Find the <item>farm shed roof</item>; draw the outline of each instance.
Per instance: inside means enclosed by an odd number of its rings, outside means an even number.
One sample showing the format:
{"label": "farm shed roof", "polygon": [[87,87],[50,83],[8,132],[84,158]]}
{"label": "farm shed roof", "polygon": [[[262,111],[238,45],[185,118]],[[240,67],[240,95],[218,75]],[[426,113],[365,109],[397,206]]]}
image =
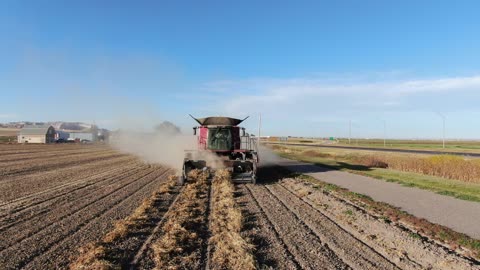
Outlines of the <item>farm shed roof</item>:
{"label": "farm shed roof", "polygon": [[67,132],[73,134],[77,134],[81,133],[90,134],[95,133],[98,131],[87,129],[89,130],[64,130],[62,131]]}
{"label": "farm shed roof", "polygon": [[25,126],[20,130],[20,134],[27,135],[43,135],[47,134],[49,128],[51,127],[54,128],[51,126]]}

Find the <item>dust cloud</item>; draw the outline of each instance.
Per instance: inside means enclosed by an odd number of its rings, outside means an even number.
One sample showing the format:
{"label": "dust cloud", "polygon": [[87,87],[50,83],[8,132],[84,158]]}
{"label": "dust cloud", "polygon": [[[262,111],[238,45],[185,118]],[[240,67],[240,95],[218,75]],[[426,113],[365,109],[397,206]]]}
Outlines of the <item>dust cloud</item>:
{"label": "dust cloud", "polygon": [[159,130],[151,132],[142,132],[127,130],[119,130],[111,137],[110,142],[111,146],[120,151],[135,155],[149,163],[157,163],[169,166],[178,170],[182,169],[185,150],[192,150],[196,149],[196,138],[191,135],[185,135],[178,132],[167,132]]}
{"label": "dust cloud", "polygon": [[[154,127],[154,131],[146,132],[141,132],[127,129],[117,131],[110,137],[110,145],[114,148],[122,152],[132,154],[140,158],[146,162],[166,165],[175,169],[181,172],[185,155],[188,150],[197,150],[197,137],[193,135],[186,135],[181,133],[179,128],[171,122],[166,121]],[[196,160],[205,160],[208,167],[215,169],[223,168],[223,161],[217,155],[204,151],[191,151],[191,159]]]}

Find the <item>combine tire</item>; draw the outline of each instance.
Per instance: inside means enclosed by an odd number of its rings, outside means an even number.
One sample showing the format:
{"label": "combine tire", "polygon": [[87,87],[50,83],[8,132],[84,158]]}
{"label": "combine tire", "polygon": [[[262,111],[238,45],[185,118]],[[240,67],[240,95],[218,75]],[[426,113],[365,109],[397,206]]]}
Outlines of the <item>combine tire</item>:
{"label": "combine tire", "polygon": [[253,166],[252,182],[252,184],[256,184],[257,178],[257,165],[256,161],[254,161]]}
{"label": "combine tire", "polygon": [[181,186],[184,185],[185,181],[185,179],[183,175],[182,175],[180,176],[179,176],[177,180],[177,184]]}

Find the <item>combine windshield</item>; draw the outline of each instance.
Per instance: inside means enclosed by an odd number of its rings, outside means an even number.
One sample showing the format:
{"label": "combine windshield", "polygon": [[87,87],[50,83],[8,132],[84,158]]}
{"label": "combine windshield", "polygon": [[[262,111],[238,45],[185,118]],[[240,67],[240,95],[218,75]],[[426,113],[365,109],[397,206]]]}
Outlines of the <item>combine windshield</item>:
{"label": "combine windshield", "polygon": [[209,130],[208,143],[208,149],[217,150],[231,150],[232,148],[232,138],[231,129],[229,128],[210,128]]}

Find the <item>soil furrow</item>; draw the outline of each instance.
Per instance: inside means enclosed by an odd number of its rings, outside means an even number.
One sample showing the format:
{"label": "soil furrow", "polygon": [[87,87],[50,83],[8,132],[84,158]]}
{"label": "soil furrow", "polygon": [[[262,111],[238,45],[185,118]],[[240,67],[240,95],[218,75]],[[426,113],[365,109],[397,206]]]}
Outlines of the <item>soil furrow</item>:
{"label": "soil furrow", "polygon": [[91,242],[99,241],[102,237],[114,227],[114,220],[119,220],[125,218],[135,210],[141,203],[144,199],[151,195],[152,191],[158,189],[167,179],[166,175],[172,171],[166,170],[155,177],[153,181],[143,185],[128,196],[126,196],[121,200],[111,204],[107,209],[88,222],[79,225],[75,232],[70,233],[67,237],[63,238],[54,244],[49,246],[47,250],[40,255],[35,257],[31,262],[24,266],[25,269],[66,269],[70,260],[77,254],[79,247]]}
{"label": "soil furrow", "polygon": [[290,192],[297,195],[306,203],[332,220],[346,231],[362,241],[377,252],[394,263],[399,267],[403,269],[480,269],[478,261],[464,258],[451,250],[437,244],[428,239],[420,237],[412,231],[407,229],[402,225],[387,219],[382,216],[374,215],[368,210],[368,206],[363,204],[353,203],[342,194],[326,190],[320,189],[310,183],[295,179],[287,179],[282,181],[282,185]]}
{"label": "soil furrow", "polygon": [[88,164],[77,164],[73,163],[70,167],[66,167],[61,169],[51,171],[47,171],[31,174],[24,176],[11,176],[8,180],[0,181],[0,196],[2,203],[0,203],[1,206],[7,205],[8,207],[18,201],[20,201],[46,193],[49,193],[51,189],[55,189],[64,185],[71,185],[71,182],[81,182],[83,178],[93,176],[103,171],[107,168],[121,166],[126,162],[130,162],[136,159],[126,156],[124,157],[118,157],[104,160]]}
{"label": "soil furrow", "polygon": [[246,185],[268,218],[274,225],[277,232],[282,238],[287,245],[290,251],[295,257],[302,269],[350,269],[350,267],[337,256],[326,244],[322,243],[316,234],[306,225],[300,220],[279,200],[264,186],[260,185],[252,186]]}
{"label": "soil furrow", "polygon": [[99,151],[87,152],[78,152],[78,151],[67,154],[63,154],[62,151],[55,155],[49,156],[35,155],[30,157],[30,160],[8,161],[2,160],[0,164],[0,169],[6,170],[7,169],[12,169],[8,167],[12,167],[18,170],[23,168],[27,168],[32,167],[33,164],[41,163],[45,164],[49,164],[66,163],[79,159],[86,157],[101,156],[115,154],[115,151],[111,150],[104,151],[103,149]]}
{"label": "soil furrow", "polygon": [[[113,191],[90,203],[81,210],[71,214],[41,231],[28,237],[28,238],[0,252],[0,258],[10,258],[10,262],[14,268],[21,267],[30,261],[35,257],[38,256],[69,235],[73,234],[86,224],[99,217],[109,210],[112,210],[111,206],[119,203],[140,190],[145,186],[153,182],[159,177],[165,174],[169,170],[148,171],[147,175],[143,174],[139,177],[133,178],[133,181],[126,185],[117,188]],[[18,251],[23,251],[19,255]]]}
{"label": "soil furrow", "polygon": [[58,158],[64,158],[75,157],[79,155],[95,155],[95,154],[111,152],[107,149],[90,149],[86,150],[71,150],[67,151],[63,150],[57,151],[50,151],[46,152],[44,151],[32,154],[25,154],[7,155],[6,157],[0,158],[0,162],[2,166],[7,164],[13,166],[18,163],[23,162],[32,162],[38,160],[42,160],[42,161],[55,159]]}
{"label": "soil furrow", "polygon": [[8,169],[3,168],[0,172],[1,176],[26,175],[32,172],[48,171],[67,167],[71,166],[71,163],[80,164],[85,164],[97,161],[103,160],[106,158],[112,158],[117,157],[124,156],[124,154],[116,154],[113,152],[104,155],[100,155],[93,157],[86,155],[86,157],[77,157],[74,159],[66,161],[53,162],[49,162],[35,163],[35,165],[30,164],[22,166],[16,166],[12,168],[8,167]]}
{"label": "soil furrow", "polygon": [[242,212],[245,218],[245,225],[242,234],[245,238],[250,238],[255,246],[254,255],[261,269],[300,269],[300,265],[296,260],[289,250],[287,245],[282,239],[274,227],[274,226],[262,210],[260,206],[251,193],[243,184],[238,189],[236,201],[242,209]]}
{"label": "soil furrow", "polygon": [[[64,144],[62,145],[45,145],[42,147],[31,145],[13,145],[9,147],[6,145],[0,145],[1,149],[0,150],[0,156],[9,156],[25,154],[25,155],[29,154],[46,153],[44,152],[53,153],[59,153],[72,150],[85,151],[97,149],[110,149],[106,146],[100,146],[96,145],[92,146],[82,145],[74,145]],[[22,147],[29,148],[27,149],[17,149]],[[12,149],[6,149],[10,147]]]}
{"label": "soil furrow", "polygon": [[328,244],[331,249],[354,269],[399,269],[395,265],[373,250],[361,241],[357,239],[337,225],[337,224],[316,210],[280,185],[267,185],[267,189],[285,205],[314,232],[317,234],[322,241]]}
{"label": "soil furrow", "polygon": [[6,241],[0,242],[0,250],[6,248],[10,245],[16,242],[19,242],[31,235],[36,233],[56,222],[61,221],[64,217],[72,215],[90,205],[103,198],[112,194],[125,186],[128,186],[132,181],[131,176],[138,172],[138,170],[134,173],[128,173],[111,178],[112,182],[93,191],[83,190],[78,194],[77,199],[70,200],[66,198],[67,201],[63,204],[57,204],[52,208],[47,208],[48,210],[40,211],[38,215],[27,216],[23,223],[19,222],[16,226],[6,230],[2,233],[15,236],[15,238],[10,238]]}
{"label": "soil furrow", "polygon": [[136,163],[126,163],[119,167],[115,167],[93,174],[88,174],[80,179],[71,181],[53,188],[35,193],[22,197],[8,203],[1,204],[0,209],[0,219],[5,216],[10,216],[13,214],[17,214],[46,202],[54,200],[83,188],[87,188],[92,185],[97,185],[107,181],[116,176],[125,172],[131,171],[140,168]]}

